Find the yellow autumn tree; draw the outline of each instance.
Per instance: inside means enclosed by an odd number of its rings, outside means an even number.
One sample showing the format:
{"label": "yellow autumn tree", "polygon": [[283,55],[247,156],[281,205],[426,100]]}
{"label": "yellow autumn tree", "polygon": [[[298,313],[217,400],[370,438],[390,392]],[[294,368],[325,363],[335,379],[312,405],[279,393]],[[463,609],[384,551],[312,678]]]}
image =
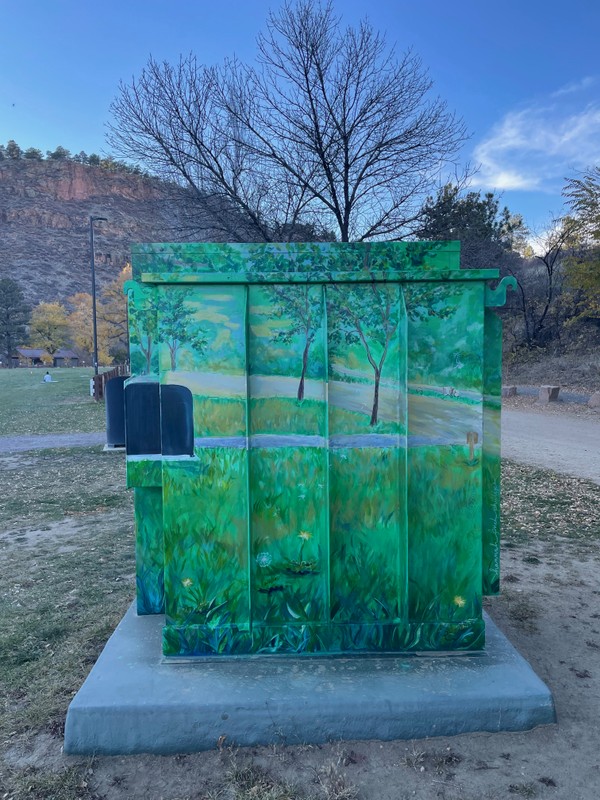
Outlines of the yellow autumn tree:
{"label": "yellow autumn tree", "polygon": [[67,312],[64,306],[58,302],[41,302],[32,311],[29,327],[29,342],[31,346],[46,350],[51,357],[69,342],[69,325]]}
{"label": "yellow autumn tree", "polygon": [[[88,353],[93,354],[93,332],[92,299],[91,295],[87,293],[76,293],[67,299],[71,312],[68,316],[68,325],[73,343],[78,348]],[[109,333],[107,324],[101,319],[97,308],[97,331],[98,353],[98,363],[103,366],[109,366],[112,362],[112,358],[109,352]]]}

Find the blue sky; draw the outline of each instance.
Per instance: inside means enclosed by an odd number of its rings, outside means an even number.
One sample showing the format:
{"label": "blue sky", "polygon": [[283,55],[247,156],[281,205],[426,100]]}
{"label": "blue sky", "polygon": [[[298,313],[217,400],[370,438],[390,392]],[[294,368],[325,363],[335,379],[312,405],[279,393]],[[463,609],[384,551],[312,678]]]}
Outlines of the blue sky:
{"label": "blue sky", "polygon": [[[512,212],[522,214],[529,225],[539,229],[563,209],[560,193],[565,177],[600,161],[600,59],[598,55],[600,4],[595,0],[572,0],[567,4],[553,0],[453,0],[373,0],[368,4],[354,0],[333,0],[345,24],[356,24],[364,15],[401,51],[413,47],[434,81],[434,91],[465,121],[471,137],[463,149],[462,160],[480,168],[471,183],[476,190],[497,190]],[[20,0],[0,0],[0,143],[13,138],[24,148],[54,149],[59,144],[73,151],[106,152],[105,127],[110,118],[109,105],[117,92],[119,81],[138,75],[151,53],[158,60],[177,61],[179,54],[192,51],[208,64],[233,54],[250,61],[254,55],[256,34],[261,30],[269,8],[278,8],[278,0],[105,0],[93,4],[87,0]]]}

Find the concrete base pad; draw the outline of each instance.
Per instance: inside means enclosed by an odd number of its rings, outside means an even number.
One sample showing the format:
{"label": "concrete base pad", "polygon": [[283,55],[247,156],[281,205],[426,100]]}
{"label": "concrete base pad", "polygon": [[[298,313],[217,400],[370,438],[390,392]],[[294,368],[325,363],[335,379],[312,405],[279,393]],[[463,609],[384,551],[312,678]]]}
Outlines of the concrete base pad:
{"label": "concrete base pad", "polygon": [[292,744],[347,739],[404,739],[482,731],[524,730],[556,721],[551,692],[487,616],[486,621],[486,652],[470,654],[309,657],[256,656],[168,661],[161,656],[162,616],[137,617],[133,605],[117,628],[70,707],[67,714],[64,751],[71,754],[179,753],[215,748],[221,736],[229,744],[245,746],[275,742]]}

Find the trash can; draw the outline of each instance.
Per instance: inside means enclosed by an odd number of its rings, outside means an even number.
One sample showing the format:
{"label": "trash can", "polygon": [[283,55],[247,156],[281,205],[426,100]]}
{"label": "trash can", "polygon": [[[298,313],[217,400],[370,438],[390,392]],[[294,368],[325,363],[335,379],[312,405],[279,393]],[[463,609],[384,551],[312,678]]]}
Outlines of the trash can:
{"label": "trash can", "polygon": [[499,589],[499,425],[501,382],[501,322],[492,309],[504,303],[508,279],[491,289],[488,282],[499,277],[496,270],[459,270],[459,243],[415,242],[359,244],[202,244],[140,245],[133,249],[133,280],[124,288],[128,296],[132,375],[125,394],[150,386],[159,410],[152,434],[127,451],[128,486],[135,488],[138,612],[164,613],[163,654],[173,656],[478,650],[485,644],[482,597]]}
{"label": "trash can", "polygon": [[107,447],[125,447],[125,424],[124,401],[124,387],[125,377],[121,376],[116,376],[107,381],[105,388],[105,406],[107,438]]}

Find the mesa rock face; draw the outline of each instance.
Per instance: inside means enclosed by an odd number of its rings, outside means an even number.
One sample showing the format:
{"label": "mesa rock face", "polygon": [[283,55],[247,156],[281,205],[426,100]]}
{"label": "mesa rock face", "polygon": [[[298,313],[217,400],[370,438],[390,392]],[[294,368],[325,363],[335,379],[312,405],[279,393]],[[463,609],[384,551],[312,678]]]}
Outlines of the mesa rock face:
{"label": "mesa rock face", "polygon": [[99,289],[113,279],[129,259],[130,246],[137,242],[180,241],[185,238],[181,221],[186,195],[181,189],[141,175],[109,171],[101,167],[82,164],[69,160],[45,161],[13,160],[0,160],[0,278],[9,277],[19,282],[29,303],[64,299],[74,292],[91,292],[89,229],[89,215],[106,217],[108,221],[94,226],[96,278]]}

